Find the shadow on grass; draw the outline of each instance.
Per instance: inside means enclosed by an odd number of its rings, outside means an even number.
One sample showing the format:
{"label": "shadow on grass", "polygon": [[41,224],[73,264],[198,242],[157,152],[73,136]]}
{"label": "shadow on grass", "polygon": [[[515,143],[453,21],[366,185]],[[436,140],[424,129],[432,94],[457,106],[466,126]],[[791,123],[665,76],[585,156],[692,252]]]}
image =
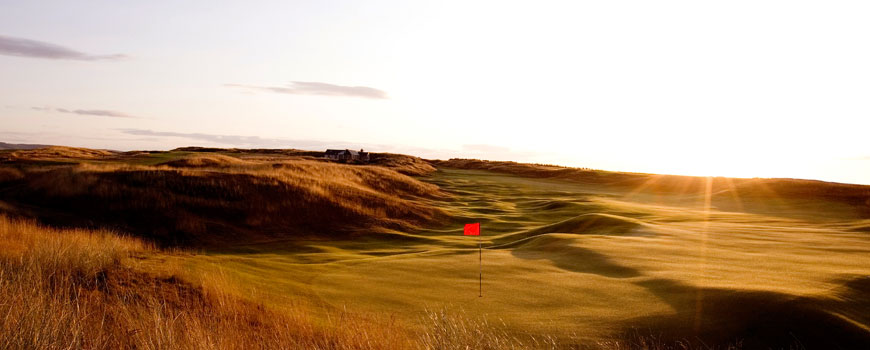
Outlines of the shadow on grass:
{"label": "shadow on grass", "polygon": [[529,259],[533,260],[544,259],[548,260],[561,269],[575,272],[595,274],[612,278],[627,278],[641,276],[638,270],[615,263],[605,255],[590,249],[570,245],[570,240],[548,235],[544,235],[527,240],[525,244],[511,251],[512,255],[522,259]]}
{"label": "shadow on grass", "polygon": [[[674,314],[640,317],[624,321],[625,328],[615,334],[615,339],[640,339],[639,334],[666,344],[688,344],[692,348],[717,348],[732,346],[742,349],[870,349],[870,276],[845,279],[842,286],[827,296],[813,297],[797,296],[777,292],[697,287],[666,279],[644,279],[632,283],[644,288],[674,309]],[[584,248],[570,245],[571,239],[545,233],[513,244],[512,255],[524,259],[546,259],[558,267],[568,271],[595,274],[612,278],[643,277],[642,271],[616,263],[603,254]]]}
{"label": "shadow on grass", "polygon": [[[626,321],[631,327],[624,330],[617,338],[625,338],[638,333],[648,333],[666,342],[680,341],[703,346],[729,344],[742,344],[741,349],[870,349],[870,331],[854,322],[839,316],[837,310],[851,310],[857,313],[867,313],[867,297],[870,285],[866,277],[847,283],[838,299],[802,297],[772,292],[692,287],[672,280],[656,279],[637,282],[676,310],[673,315],[642,317]],[[859,289],[851,288],[849,284],[857,284]]]}

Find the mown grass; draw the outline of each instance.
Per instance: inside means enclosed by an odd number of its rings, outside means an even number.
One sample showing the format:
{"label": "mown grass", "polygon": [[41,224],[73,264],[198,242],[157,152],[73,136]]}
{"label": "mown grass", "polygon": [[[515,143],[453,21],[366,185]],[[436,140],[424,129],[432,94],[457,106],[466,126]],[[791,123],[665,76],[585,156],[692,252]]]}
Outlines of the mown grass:
{"label": "mown grass", "polygon": [[[820,200],[825,213],[794,205],[791,198],[773,206],[767,198],[742,198],[744,205],[764,208],[764,214],[722,210],[708,205],[702,196],[640,193],[555,179],[533,179],[484,171],[443,169],[424,179],[453,194],[448,201],[436,202],[452,218],[443,225],[411,231],[404,241],[375,240],[300,240],[278,245],[255,245],[184,259],[185,266],[201,272],[218,265],[277,304],[285,303],[289,295],[333,307],[396,314],[424,330],[426,310],[464,310],[471,315],[482,315],[503,325],[508,335],[548,335],[565,344],[606,344],[619,348],[665,348],[700,347],[724,348],[742,342],[749,348],[788,348],[800,341],[807,347],[855,347],[870,342],[869,319],[862,315],[864,289],[842,287],[870,273],[870,243],[865,233],[852,229],[864,220],[855,220],[852,209]],[[482,222],[484,298],[477,297],[477,237],[462,237],[462,222]]]}

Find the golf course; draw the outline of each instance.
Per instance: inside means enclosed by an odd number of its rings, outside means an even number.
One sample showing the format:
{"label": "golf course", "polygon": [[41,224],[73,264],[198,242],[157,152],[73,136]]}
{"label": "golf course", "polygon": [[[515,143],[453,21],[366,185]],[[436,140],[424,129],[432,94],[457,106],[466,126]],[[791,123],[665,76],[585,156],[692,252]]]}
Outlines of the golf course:
{"label": "golf course", "polygon": [[[507,335],[504,347],[514,338],[524,348],[808,348],[859,348],[870,343],[870,207],[868,187],[782,179],[735,179],[631,174],[524,164],[458,160],[428,162],[407,156],[386,156],[376,165],[340,164],[318,160],[311,154],[228,150],[194,150],[141,154],[71,154],[6,154],[3,211],[61,227],[110,228],[157,243],[157,250],[120,262],[123,266],[155,276],[171,276],[194,286],[218,280],[223,293],[278,314],[303,312],[312,324],[330,325],[343,312],[412,334],[424,334],[423,348],[463,348],[434,342],[431,338],[460,337],[432,324],[465,322],[484,331]],[[351,201],[364,208],[343,212],[337,207],[323,207],[301,219],[275,219],[294,216],[294,203],[305,200],[306,206],[324,205],[313,195],[289,191],[284,204],[256,196],[280,190],[257,187],[257,194],[235,182],[242,178],[263,187],[270,183],[251,174],[305,188],[317,185],[319,195]],[[463,224],[480,222],[481,236],[463,236]],[[166,202],[157,206],[141,194],[127,195],[134,187]],[[142,231],[122,225],[148,220]],[[214,189],[223,187],[239,196],[228,198]],[[303,181],[309,175],[334,185]],[[359,194],[342,187],[346,183],[353,183]],[[252,212],[263,212],[276,217],[255,217]],[[227,202],[240,207],[224,213]],[[45,189],[66,182],[65,189]],[[186,213],[184,219],[166,213]]]}

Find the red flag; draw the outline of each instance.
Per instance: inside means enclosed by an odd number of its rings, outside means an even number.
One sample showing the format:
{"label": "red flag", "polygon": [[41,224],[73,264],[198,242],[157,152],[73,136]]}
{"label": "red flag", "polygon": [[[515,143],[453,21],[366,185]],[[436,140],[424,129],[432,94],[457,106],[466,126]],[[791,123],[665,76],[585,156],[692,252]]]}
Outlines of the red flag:
{"label": "red flag", "polygon": [[464,229],[464,235],[480,235],[480,223],[475,223],[471,224],[465,224]]}

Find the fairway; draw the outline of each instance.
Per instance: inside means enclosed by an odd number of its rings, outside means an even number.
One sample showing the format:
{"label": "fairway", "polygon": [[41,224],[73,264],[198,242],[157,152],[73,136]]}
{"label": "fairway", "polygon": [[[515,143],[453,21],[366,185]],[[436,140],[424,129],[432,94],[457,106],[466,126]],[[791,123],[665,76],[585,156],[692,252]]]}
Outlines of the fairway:
{"label": "fairway", "polygon": [[[832,202],[753,197],[739,198],[727,193],[687,194],[650,193],[629,188],[586,185],[569,181],[525,178],[485,171],[441,168],[419,180],[436,184],[451,197],[431,202],[449,213],[452,221],[416,231],[363,230],[349,239],[334,240],[325,232],[322,239],[277,241],[202,252],[197,255],[164,257],[184,266],[190,275],[218,271],[237,286],[240,295],[256,298],[278,309],[313,304],[327,310],[347,309],[385,313],[410,326],[419,325],[428,309],[481,317],[517,333],[544,334],[587,342],[634,332],[658,335],[695,334],[723,342],[745,337],[748,345],[789,339],[767,339],[799,331],[802,337],[852,337],[869,331],[870,241],[866,232],[868,221],[851,207]],[[480,221],[483,245],[483,298],[478,297],[478,237],[462,236],[462,224]]]}

